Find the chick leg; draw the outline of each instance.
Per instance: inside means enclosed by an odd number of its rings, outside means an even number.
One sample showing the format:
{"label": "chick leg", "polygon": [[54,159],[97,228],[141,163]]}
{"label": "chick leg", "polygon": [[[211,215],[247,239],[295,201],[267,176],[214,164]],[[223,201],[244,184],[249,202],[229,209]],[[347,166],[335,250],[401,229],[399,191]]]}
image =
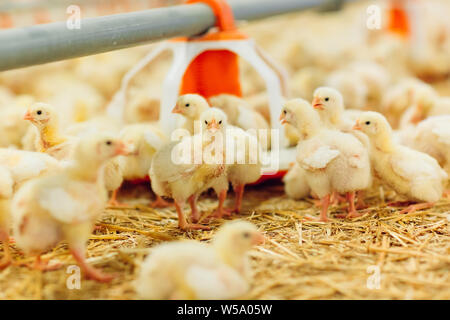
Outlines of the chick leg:
{"label": "chick leg", "polygon": [[446,198],[450,198],[450,189],[445,191],[444,190],[443,197]]}
{"label": "chick leg", "polygon": [[197,199],[195,195],[191,195],[188,200],[189,203],[191,208],[191,221],[195,223],[196,223],[199,221],[200,217],[200,213],[198,210],[197,203]]}
{"label": "chick leg", "polygon": [[207,230],[211,229],[209,227],[197,224],[190,224],[188,223],[180,205],[181,204],[176,201],[174,202],[177,213],[178,214],[179,228],[183,230],[196,230],[200,229]]}
{"label": "chick leg", "polygon": [[418,210],[421,210],[431,208],[434,206],[434,203],[421,203],[417,204],[411,205],[401,211],[400,210],[400,214],[406,214],[413,213]]}
{"label": "chick leg", "polygon": [[365,202],[364,197],[365,199],[365,191],[363,190],[359,190],[361,191],[357,191],[357,201],[356,208],[359,210],[368,208],[368,206]]}
{"label": "chick leg", "polygon": [[0,261],[0,270],[2,270],[10,265],[12,260],[9,245],[9,236],[7,232],[3,230],[0,230],[0,240],[3,244],[4,251],[4,255],[2,259]]}
{"label": "chick leg", "polygon": [[226,199],[227,191],[228,190],[222,190],[219,194],[219,202],[218,207],[215,211],[214,213],[214,217],[221,219],[224,215],[229,216],[231,215],[231,210],[224,208],[224,203]]}
{"label": "chick leg", "polygon": [[349,192],[346,194],[348,205],[348,214],[346,215],[337,215],[337,217],[342,218],[350,219],[351,218],[355,218],[360,216],[364,214],[363,213],[359,213],[356,211],[355,204],[355,191],[351,192]]}
{"label": "chick leg", "polygon": [[166,201],[160,196],[158,195],[156,195],[156,200],[151,203],[150,206],[153,208],[165,208],[173,205],[173,204]]}
{"label": "chick leg", "polygon": [[245,185],[243,184],[238,184],[234,189],[234,190],[236,194],[235,207],[233,211],[237,213],[240,213],[241,209],[243,196],[244,192]]}
{"label": "chick leg", "polygon": [[319,221],[326,222],[328,221],[328,216],[327,218],[328,212],[328,207],[329,209],[331,195],[329,194],[327,195],[321,199],[321,211],[319,219]]}
{"label": "chick leg", "polygon": [[78,247],[74,248],[70,249],[72,255],[77,262],[80,267],[85,274],[86,278],[95,280],[99,282],[104,282],[102,283],[110,282],[114,277],[115,276],[105,274],[99,270],[93,267],[86,262],[85,255],[85,250]]}
{"label": "chick leg", "polygon": [[119,188],[113,191],[110,199],[108,203],[109,206],[118,207],[124,206],[126,205],[122,203],[117,200],[117,196],[118,194]]}

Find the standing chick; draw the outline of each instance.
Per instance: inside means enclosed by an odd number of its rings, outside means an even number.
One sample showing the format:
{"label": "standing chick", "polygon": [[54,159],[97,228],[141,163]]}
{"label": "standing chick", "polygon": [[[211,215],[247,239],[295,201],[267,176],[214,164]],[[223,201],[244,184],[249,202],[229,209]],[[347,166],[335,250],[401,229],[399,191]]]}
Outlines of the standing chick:
{"label": "standing chick", "polygon": [[[204,112],[200,116],[202,132],[193,136],[184,137],[180,142],[173,142],[161,148],[154,156],[149,174],[152,188],[157,195],[169,197],[174,199],[176,209],[179,221],[179,227],[184,230],[193,229],[207,229],[207,227],[201,225],[188,223],[182,209],[186,201],[189,200],[194,218],[197,211],[195,203],[195,199],[204,191],[212,187],[226,176],[226,168],[224,162],[223,141],[216,141],[216,137],[225,137],[227,122],[226,115],[218,109],[214,108],[210,108]],[[217,151],[216,158],[211,161],[205,161],[205,154]],[[189,150],[188,158],[181,159],[176,157],[184,150]]]}
{"label": "standing chick", "polygon": [[103,211],[107,200],[103,178],[103,166],[110,159],[118,155],[126,154],[125,145],[120,141],[104,135],[83,137],[75,148],[73,162],[61,171],[49,174],[26,182],[13,197],[11,209],[13,218],[13,227],[16,244],[27,254],[37,255],[34,267],[42,270],[51,269],[39,259],[41,254],[63,240],[67,241],[70,250],[73,256],[87,276],[98,281],[110,281],[112,277],[104,274],[86,263],[85,256],[86,244],[96,220]]}
{"label": "standing chick", "polygon": [[216,234],[212,244],[206,244],[199,242],[186,240],[164,244],[155,248],[143,263],[136,286],[138,297],[144,299],[232,299],[241,296],[249,290],[249,281],[251,277],[247,252],[254,246],[264,242],[264,237],[253,224],[245,221],[232,221],[223,225]]}
{"label": "standing chick", "polygon": [[[352,134],[354,136],[369,150],[370,143],[366,135],[356,130],[353,130],[354,121],[351,120],[351,115],[345,112],[344,101],[340,92],[335,89],[326,87],[320,87],[315,90],[312,105],[317,111],[323,123],[332,129],[338,130],[343,132]],[[364,191],[360,190],[358,193],[358,207],[365,207],[364,198]],[[370,188],[372,184],[372,180],[367,187]],[[362,111],[356,111],[359,113]]]}
{"label": "standing chick", "polygon": [[352,135],[328,128],[323,125],[318,114],[307,101],[300,99],[293,99],[284,105],[280,118],[283,123],[289,123],[297,127],[300,133],[305,139],[298,144],[297,151],[297,160],[306,172],[306,177],[312,192],[320,198],[322,203],[322,210],[320,216],[320,221],[327,221],[327,214],[332,192],[346,193],[349,204],[349,212],[347,218],[359,216],[354,205],[355,191],[366,189],[371,180],[370,163],[367,150],[361,142]]}
{"label": "standing chick", "polygon": [[431,207],[434,203],[440,199],[443,193],[444,184],[448,178],[447,174],[441,168],[436,160],[428,155],[400,145],[394,142],[392,138],[392,129],[384,116],[375,112],[367,112],[356,121],[355,129],[362,130],[369,138],[371,142],[371,148],[370,152],[373,168],[377,176],[386,184],[399,194],[404,196],[413,201],[426,202],[417,205],[412,205],[401,212],[403,213],[412,212],[416,210]]}
{"label": "standing chick", "polygon": [[188,130],[191,135],[194,134],[195,126],[195,121],[199,119],[201,114],[209,108],[207,100],[200,95],[196,94],[186,94],[178,97],[176,105],[172,111],[172,113],[175,113],[183,115],[185,119],[185,121],[182,128]]}
{"label": "standing chick", "polygon": [[10,218],[10,199],[13,193],[13,188],[14,182],[10,172],[6,167],[0,165],[0,243],[3,243],[3,247],[4,255],[2,259],[0,259],[0,270],[6,268],[11,262],[11,256],[9,246],[9,240]]}

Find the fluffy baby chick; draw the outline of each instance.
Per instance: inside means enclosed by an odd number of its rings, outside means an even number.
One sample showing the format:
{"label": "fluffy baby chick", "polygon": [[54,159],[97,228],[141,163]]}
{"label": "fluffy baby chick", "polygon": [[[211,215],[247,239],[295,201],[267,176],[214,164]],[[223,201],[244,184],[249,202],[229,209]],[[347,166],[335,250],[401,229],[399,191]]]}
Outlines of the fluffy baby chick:
{"label": "fluffy baby chick", "polygon": [[305,139],[298,144],[297,151],[297,160],[306,173],[306,179],[313,193],[321,199],[322,209],[320,216],[320,221],[327,221],[327,213],[332,192],[346,193],[349,206],[348,218],[359,216],[354,205],[355,191],[366,189],[371,180],[370,162],[368,152],[362,143],[352,135],[328,128],[322,122],[317,112],[307,101],[300,99],[293,99],[284,105],[280,118],[283,123],[289,123],[297,127],[300,133]]}
{"label": "fluffy baby chick", "polygon": [[305,170],[301,167],[299,163],[295,162],[283,178],[285,192],[289,198],[296,200],[302,199],[306,197],[310,194],[311,190],[308,183],[306,178],[306,174]]}
{"label": "fluffy baby chick", "polygon": [[2,259],[0,259],[0,270],[6,268],[11,262],[11,256],[9,246],[9,240],[10,218],[10,198],[12,197],[13,191],[14,182],[10,172],[6,167],[0,165],[0,243],[3,243],[3,250],[4,254]]}
{"label": "fluffy baby chick", "polygon": [[183,115],[185,119],[185,121],[182,128],[188,130],[191,135],[194,134],[195,126],[195,121],[199,119],[202,112],[208,109],[209,105],[206,99],[201,96],[197,94],[186,94],[179,97],[177,101],[176,105],[172,111],[172,113],[175,113]]}
{"label": "fluffy baby chick", "polygon": [[35,150],[46,153],[58,159],[64,159],[69,157],[74,145],[74,140],[70,141],[69,137],[64,136],[61,131],[59,125],[59,118],[57,113],[50,105],[43,103],[34,103],[27,111],[24,116],[24,119],[30,121],[35,127],[37,131],[37,135],[35,139]]}
{"label": "fluffy baby chick", "polygon": [[[226,115],[220,110],[216,108],[210,108],[201,114],[200,119],[202,132],[193,136],[186,136],[179,142],[174,142],[164,146],[156,152],[153,158],[149,174],[153,191],[158,195],[173,198],[178,216],[179,222],[179,227],[184,230],[193,229],[203,229],[208,228],[201,225],[188,223],[182,209],[185,203],[188,198],[190,203],[193,216],[197,210],[195,206],[195,199],[204,191],[212,187],[217,187],[216,184],[222,185],[223,177],[226,177],[225,156],[223,148],[223,141],[216,141],[216,137],[225,137],[227,122]],[[212,159],[206,156],[214,154]],[[221,191],[216,190],[220,195]]]}
{"label": "fluffy baby chick", "polygon": [[62,170],[26,182],[14,195],[11,206],[14,235],[17,245],[27,254],[36,255],[37,257],[34,267],[43,270],[52,269],[40,260],[40,255],[63,240],[67,241],[71,253],[82,269],[87,277],[100,281],[111,281],[111,276],[106,275],[86,263],[85,256],[86,244],[96,220],[103,211],[107,200],[107,196],[104,186],[102,166],[110,159],[118,155],[126,154],[125,145],[120,141],[105,135],[99,134],[95,136],[87,136],[81,139],[74,151],[72,163]]}
{"label": "fluffy baby chick", "polygon": [[211,106],[221,109],[227,115],[229,124],[236,126],[244,130],[255,129],[255,130],[262,129],[267,131],[267,137],[266,141],[261,141],[261,147],[265,150],[270,149],[270,126],[266,119],[258,112],[252,109],[246,101],[236,96],[229,94],[221,94],[209,98],[208,100]]}
{"label": "fluffy baby chick", "polygon": [[225,224],[218,230],[211,244],[207,244],[196,241],[185,240],[163,244],[153,249],[151,254],[147,256],[142,265],[139,277],[135,284],[138,297],[143,299],[232,299],[244,295],[249,289],[249,281],[251,277],[247,252],[254,246],[264,242],[264,237],[253,224],[245,221],[233,221]]}
{"label": "fluffy baby chick", "polygon": [[426,96],[433,96],[436,94],[433,88],[429,85],[415,78],[407,78],[402,80],[392,87],[387,90],[383,98],[381,106],[381,110],[386,116],[392,127],[397,128],[401,117],[408,108],[413,105],[418,92],[425,97]]}
{"label": "fluffy baby chick", "polygon": [[362,130],[369,138],[371,142],[371,148],[370,152],[373,169],[378,177],[400,195],[407,197],[411,201],[425,202],[418,205],[412,205],[401,212],[412,212],[418,209],[431,207],[433,203],[439,200],[443,193],[444,184],[448,178],[446,172],[442,170],[437,161],[433,158],[426,154],[395,143],[392,138],[392,129],[384,116],[375,112],[367,112],[356,121],[355,129]]}
{"label": "fluffy baby chick", "polygon": [[450,115],[445,116],[434,116],[422,121],[416,126],[407,128],[397,133],[400,143],[411,148],[428,154],[438,161],[438,162],[450,176]]}
{"label": "fluffy baby chick", "polygon": [[[320,87],[315,90],[312,105],[317,111],[323,123],[327,125],[329,128],[352,134],[354,136],[369,150],[370,143],[367,136],[356,130],[353,130],[354,121],[351,120],[353,116],[349,113],[346,113],[344,107],[344,101],[340,92],[332,88],[326,87]],[[365,207],[364,200],[364,193],[362,190],[358,192],[358,207]],[[369,188],[373,184],[371,183],[366,187]],[[361,111],[357,111],[357,113],[361,113]]]}
{"label": "fluffy baby chick", "polygon": [[0,166],[6,167],[11,173],[14,183],[14,190],[16,190],[26,181],[51,172],[57,171],[62,167],[59,161],[48,155],[41,153],[19,150],[7,148],[9,149],[0,148]]}
{"label": "fluffy baby chick", "polygon": [[233,153],[228,144],[226,150],[227,159],[231,158],[230,153],[235,155],[232,162],[227,163],[227,177],[229,182],[231,183],[236,194],[235,205],[233,211],[239,213],[241,209],[245,185],[251,183],[256,182],[262,175],[261,154],[262,150],[257,138],[241,129],[236,127],[230,127],[227,131],[227,139],[233,139],[235,148]]}
{"label": "fluffy baby chick", "polygon": [[425,89],[422,89],[415,92],[412,104],[404,113],[401,118],[399,127],[402,129],[406,128],[409,126],[413,126],[417,125],[420,121],[424,120],[431,116],[450,115],[450,97],[439,97],[436,92],[431,92]]}
{"label": "fluffy baby chick", "polygon": [[[112,160],[113,164],[120,167],[120,169],[122,180],[126,180],[145,179],[148,174],[154,154],[165,144],[167,143],[167,139],[163,133],[154,125],[149,123],[126,125],[119,134],[119,138],[125,142],[132,152],[127,156],[122,157]],[[155,207],[161,207],[169,205],[162,198],[158,197],[157,201],[151,205]],[[113,191],[112,202],[116,202],[117,189]]]}

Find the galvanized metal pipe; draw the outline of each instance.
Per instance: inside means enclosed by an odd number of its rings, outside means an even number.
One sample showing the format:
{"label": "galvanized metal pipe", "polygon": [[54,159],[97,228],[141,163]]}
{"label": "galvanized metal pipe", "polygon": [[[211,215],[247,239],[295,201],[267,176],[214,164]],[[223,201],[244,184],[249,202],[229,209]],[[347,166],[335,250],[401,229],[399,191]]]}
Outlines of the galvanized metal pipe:
{"label": "galvanized metal pipe", "polygon": [[[81,19],[81,29],[71,29],[67,28],[66,22],[60,22],[6,30],[0,32],[0,71],[40,64],[116,50],[141,45],[160,40],[178,36],[194,36],[202,33],[215,25],[215,18],[210,8],[204,4],[194,4],[192,5],[182,5],[100,17]],[[289,12],[306,9],[326,4],[330,0],[230,0],[229,2],[237,20],[252,20]]]}

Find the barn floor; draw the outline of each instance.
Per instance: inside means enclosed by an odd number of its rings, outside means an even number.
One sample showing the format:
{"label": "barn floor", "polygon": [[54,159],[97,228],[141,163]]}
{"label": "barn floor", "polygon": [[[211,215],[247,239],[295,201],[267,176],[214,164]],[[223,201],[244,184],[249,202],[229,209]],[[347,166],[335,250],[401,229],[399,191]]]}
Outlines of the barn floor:
{"label": "barn floor", "polygon": [[[433,209],[400,215],[400,209],[389,207],[384,203],[392,200],[392,194],[379,188],[369,194],[367,214],[352,221],[332,218],[334,214],[345,208],[336,206],[331,209],[331,223],[310,222],[302,218],[306,215],[318,216],[318,210],[311,201],[293,201],[284,196],[282,184],[271,181],[259,186],[249,187],[246,193],[243,213],[233,218],[246,219],[256,224],[266,235],[266,243],[250,252],[255,276],[251,292],[243,298],[254,299],[450,299],[450,200],[441,200]],[[103,228],[96,231],[89,242],[88,249],[89,262],[117,276],[110,284],[100,284],[90,280],[81,280],[81,289],[68,289],[66,283],[69,276],[66,269],[74,263],[64,243],[48,253],[44,257],[63,264],[62,268],[56,271],[42,273],[25,267],[12,266],[0,272],[0,299],[134,299],[134,292],[132,283],[138,273],[140,264],[149,250],[163,240],[189,238],[208,242],[215,230],[223,221],[211,222],[212,230],[183,233],[177,229],[176,213],[173,209],[155,210],[147,206],[152,196],[144,183],[136,186],[124,186],[121,196],[127,207],[107,208],[102,221]],[[216,205],[216,199],[211,195],[204,195],[199,203],[206,216]],[[28,262],[12,245],[17,262]],[[230,193],[228,201],[233,201]]]}

